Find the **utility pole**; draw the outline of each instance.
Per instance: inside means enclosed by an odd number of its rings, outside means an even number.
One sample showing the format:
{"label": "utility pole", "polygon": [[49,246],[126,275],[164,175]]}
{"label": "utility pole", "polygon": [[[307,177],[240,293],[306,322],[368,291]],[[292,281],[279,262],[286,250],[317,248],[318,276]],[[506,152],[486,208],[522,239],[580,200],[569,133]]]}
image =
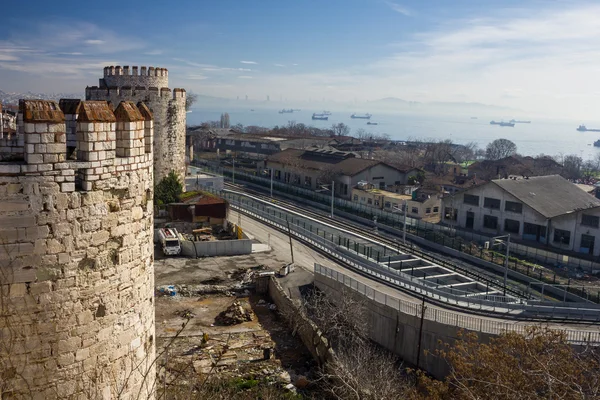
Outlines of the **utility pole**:
{"label": "utility pole", "polygon": [[294,257],[293,248],[291,231],[289,221],[287,216],[286,215],[286,220],[288,232],[289,238],[290,248],[292,263],[294,263]]}
{"label": "utility pole", "polygon": [[427,307],[425,305],[425,297],[422,298],[421,315],[419,333],[418,347],[417,350],[418,351],[416,363],[417,368],[419,368],[420,359],[421,351],[422,335],[424,319],[425,312]]}
{"label": "utility pole", "polygon": [[270,197],[273,198],[273,168],[270,168]]}
{"label": "utility pole", "polygon": [[232,174],[232,184],[235,184],[235,158],[231,159],[233,160],[233,164],[231,165],[233,165]]}
{"label": "utility pole", "polygon": [[407,204],[406,200],[404,200],[403,209],[404,207],[403,224],[403,244],[406,245],[406,226],[407,208]]}
{"label": "utility pole", "polygon": [[331,186],[331,218],[334,218],[334,197],[335,181],[332,181]]}

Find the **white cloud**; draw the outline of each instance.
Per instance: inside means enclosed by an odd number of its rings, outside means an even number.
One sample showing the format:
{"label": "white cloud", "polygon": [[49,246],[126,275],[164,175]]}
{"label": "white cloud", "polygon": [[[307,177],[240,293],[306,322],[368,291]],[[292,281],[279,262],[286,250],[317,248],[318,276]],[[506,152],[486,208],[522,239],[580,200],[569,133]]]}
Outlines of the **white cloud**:
{"label": "white cloud", "polygon": [[402,14],[406,16],[411,16],[412,12],[407,8],[401,5],[394,2],[388,1],[384,2],[394,11],[398,13]]}
{"label": "white cloud", "polygon": [[281,64],[274,64],[275,67],[285,67],[285,65]]}
{"label": "white cloud", "polygon": [[243,79],[250,79],[254,78],[252,76],[242,75],[243,76],[239,76],[236,78]]}
{"label": "white cloud", "polygon": [[89,39],[84,41],[85,44],[94,45],[102,45],[106,43],[104,40],[94,39]]}
{"label": "white cloud", "polygon": [[240,63],[245,64],[258,64],[257,62],[253,61],[240,61]]}

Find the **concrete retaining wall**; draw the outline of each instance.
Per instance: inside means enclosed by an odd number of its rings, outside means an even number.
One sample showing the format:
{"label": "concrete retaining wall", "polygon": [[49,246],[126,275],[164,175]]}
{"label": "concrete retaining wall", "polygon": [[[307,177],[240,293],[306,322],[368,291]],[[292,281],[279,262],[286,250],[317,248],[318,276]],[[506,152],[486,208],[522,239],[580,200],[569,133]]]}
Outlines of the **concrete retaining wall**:
{"label": "concrete retaining wall", "polygon": [[[365,300],[369,313],[370,336],[372,340],[381,346],[397,355],[407,363],[417,366],[419,335],[421,331],[421,355],[418,366],[439,379],[444,378],[449,372],[449,367],[446,362],[435,355],[435,351],[443,349],[445,343],[454,344],[461,328],[429,320],[424,318],[422,332],[420,328],[421,318],[420,312],[414,315],[403,313],[393,308],[357,294]],[[347,295],[344,290],[345,286],[341,283],[319,274],[315,274],[315,285],[329,295],[335,300],[336,296]],[[487,342],[495,335],[477,332],[480,341]]]}
{"label": "concrete retaining wall", "polygon": [[315,324],[305,315],[285,292],[275,277],[266,277],[265,279],[269,279],[268,292],[273,302],[278,308],[283,317],[287,320],[300,338],[315,360],[322,366],[333,359],[333,352],[329,346],[329,343]]}
{"label": "concrete retaining wall", "polygon": [[252,241],[248,239],[244,239],[240,240],[208,241],[191,242],[193,241],[181,241],[182,251],[181,255],[193,258],[211,256],[228,256],[250,254],[252,251]]}

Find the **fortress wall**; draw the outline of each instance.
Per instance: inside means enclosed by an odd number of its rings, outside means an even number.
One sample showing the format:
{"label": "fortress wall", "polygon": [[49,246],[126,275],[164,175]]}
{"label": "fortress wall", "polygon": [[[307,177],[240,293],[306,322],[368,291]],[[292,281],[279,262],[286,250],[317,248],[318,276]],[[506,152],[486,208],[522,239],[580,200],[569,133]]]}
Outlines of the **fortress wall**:
{"label": "fortress wall", "polygon": [[[152,131],[147,134],[145,121],[129,121],[141,117],[134,103],[120,103],[114,113],[106,102],[83,101],[77,106],[76,133],[77,160],[66,160],[67,120],[59,105],[54,101],[21,100],[18,134],[24,144],[24,162],[0,162],[0,327],[0,397],[113,399],[120,398],[152,398],[155,371],[152,362],[155,356],[154,343],[153,271],[152,154],[144,152],[146,138],[152,139]],[[118,124],[123,135],[133,135],[134,139],[117,140]]]}

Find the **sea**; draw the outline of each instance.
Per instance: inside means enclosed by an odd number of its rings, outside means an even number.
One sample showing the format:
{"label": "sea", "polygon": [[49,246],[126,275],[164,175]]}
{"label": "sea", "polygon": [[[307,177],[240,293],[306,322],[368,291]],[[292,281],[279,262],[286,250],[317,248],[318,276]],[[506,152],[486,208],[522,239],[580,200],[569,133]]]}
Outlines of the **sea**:
{"label": "sea", "polygon": [[[382,113],[372,113],[371,122],[375,122],[379,125],[367,125],[368,120],[350,118],[351,112],[334,110],[327,121],[312,120],[312,113],[321,111],[309,110],[302,110],[289,113],[279,114],[277,109],[257,108],[253,111],[249,108],[214,109],[204,108],[193,108],[187,115],[187,125],[198,125],[206,121],[218,121],[222,112],[229,113],[231,125],[240,124],[247,126],[260,126],[269,128],[286,125],[291,121],[321,128],[329,128],[332,124],[343,123],[349,126],[352,133],[359,129],[363,129],[374,134],[387,134],[393,140],[441,140],[449,139],[458,144],[473,142],[483,149],[495,139],[504,138],[513,141],[517,146],[517,152],[522,155],[536,156],[541,154],[556,156],[573,154],[579,156],[584,160],[594,159],[600,152],[600,147],[594,147],[593,142],[600,139],[600,132],[580,132],[576,130],[581,122],[569,120],[531,119],[531,124],[518,123],[513,127],[504,127],[489,124],[492,117],[447,116]],[[585,124],[589,128],[600,128],[600,120],[594,126],[592,122]],[[496,117],[496,122],[503,119]]]}

